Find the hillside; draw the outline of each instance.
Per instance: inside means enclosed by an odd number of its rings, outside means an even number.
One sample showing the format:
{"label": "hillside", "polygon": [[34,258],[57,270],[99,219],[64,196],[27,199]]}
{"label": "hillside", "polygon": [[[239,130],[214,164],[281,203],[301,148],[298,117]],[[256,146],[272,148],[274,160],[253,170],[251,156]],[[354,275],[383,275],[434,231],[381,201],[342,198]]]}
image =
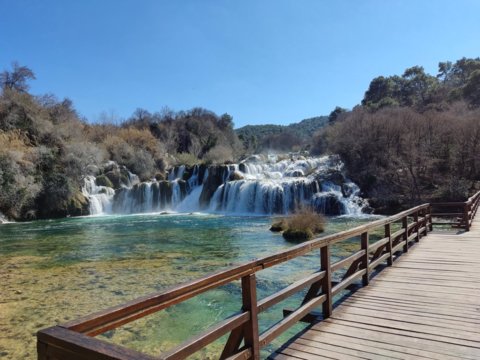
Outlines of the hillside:
{"label": "hillside", "polygon": [[328,116],[320,116],[302,120],[302,121],[288,125],[249,125],[236,129],[235,131],[239,138],[243,143],[246,148],[254,152],[260,151],[265,149],[286,150],[294,150],[294,148],[301,147],[310,142],[313,134],[328,123]]}

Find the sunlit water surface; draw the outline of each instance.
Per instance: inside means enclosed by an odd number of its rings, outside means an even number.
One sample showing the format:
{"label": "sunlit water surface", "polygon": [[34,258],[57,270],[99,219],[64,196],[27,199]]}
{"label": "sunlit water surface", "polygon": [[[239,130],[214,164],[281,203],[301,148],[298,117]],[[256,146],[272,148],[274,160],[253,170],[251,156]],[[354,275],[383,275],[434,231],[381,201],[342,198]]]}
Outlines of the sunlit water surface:
{"label": "sunlit water surface", "polygon": [[[68,321],[183,282],[229,266],[274,253],[294,245],[285,241],[280,234],[271,233],[268,229],[272,221],[269,217],[240,217],[209,215],[150,215],[90,217],[6,224],[0,226],[0,359],[36,359],[35,333],[40,329]],[[219,288],[100,336],[101,339],[154,355],[160,354],[239,310],[241,306],[241,292],[238,282]],[[257,285],[258,299],[267,296],[319,268],[319,251],[257,273]],[[260,316],[261,332],[282,318],[282,308],[298,306],[302,298],[300,294],[279,304]],[[372,219],[329,218],[325,234],[335,232],[358,225]],[[195,354],[194,358],[217,358],[226,337]],[[333,255],[338,258],[348,255],[358,247],[358,241],[351,241],[334,246]],[[263,357],[303,326],[298,325],[263,351]]]}

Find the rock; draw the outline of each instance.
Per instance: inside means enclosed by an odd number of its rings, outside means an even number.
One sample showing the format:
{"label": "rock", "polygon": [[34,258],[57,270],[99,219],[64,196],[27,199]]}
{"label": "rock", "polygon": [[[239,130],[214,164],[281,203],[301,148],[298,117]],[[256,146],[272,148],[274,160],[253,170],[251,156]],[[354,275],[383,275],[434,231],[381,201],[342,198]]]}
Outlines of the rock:
{"label": "rock", "polygon": [[344,175],[339,171],[333,170],[330,171],[324,174],[319,175],[316,179],[322,182],[329,182],[334,184],[340,186],[344,185],[346,183],[346,179]]}
{"label": "rock", "polygon": [[203,164],[200,164],[198,170],[198,183],[202,183],[204,179],[207,168],[207,165]]}
{"label": "rock", "polygon": [[236,171],[235,171],[231,173],[228,180],[230,181],[234,181],[243,180],[244,178],[244,177],[240,172]]}
{"label": "rock", "polygon": [[117,168],[107,172],[104,174],[110,181],[112,185],[111,187],[115,189],[118,189],[122,187],[122,185],[126,185],[130,184],[128,170],[124,169]]}
{"label": "rock", "polygon": [[192,173],[192,169],[191,167],[187,167],[184,172],[182,178],[182,180],[187,181],[189,180],[192,175],[193,171]]}
{"label": "rock", "polygon": [[89,202],[87,198],[80,192],[76,192],[74,196],[68,201],[67,210],[68,214],[72,216],[76,216],[89,215]]}
{"label": "rock", "polygon": [[288,173],[287,172],[287,176],[294,177],[303,177],[304,175],[303,171],[301,170],[296,170],[292,171]]}
{"label": "rock", "polygon": [[98,176],[97,176],[95,181],[97,186],[103,186],[113,188],[114,186],[111,180],[105,175],[100,175]]}
{"label": "rock", "polygon": [[239,166],[239,170],[243,173],[247,173],[247,168],[245,164],[246,163],[240,163]]}
{"label": "rock", "polygon": [[286,230],[287,226],[286,220],[282,219],[280,221],[274,222],[271,226],[269,230],[273,232],[280,232]]}
{"label": "rock", "polygon": [[329,193],[325,194],[322,194],[314,199],[313,203],[313,207],[316,212],[321,213],[326,215],[335,216],[342,215],[344,212],[344,206],[340,200],[333,194]]}
{"label": "rock", "polygon": [[263,155],[251,155],[242,161],[242,163],[264,163],[266,160],[265,156]]}
{"label": "rock", "polygon": [[165,175],[161,173],[156,173],[155,175],[155,179],[158,181],[162,181],[166,179]]}
{"label": "rock", "polygon": [[200,207],[205,209],[210,203],[210,201],[213,195],[219,186],[223,184],[223,180],[226,174],[224,173],[229,170],[227,170],[226,166],[222,165],[217,165],[208,167],[208,177],[204,181],[204,185],[199,199]]}
{"label": "rock", "polygon": [[88,165],[86,169],[86,173],[90,175],[97,175],[100,171],[100,169],[95,165]]}
{"label": "rock", "polygon": [[302,230],[292,229],[288,229],[282,233],[283,236],[285,240],[295,242],[300,242],[309,240],[313,238],[313,234],[311,230],[310,229]]}

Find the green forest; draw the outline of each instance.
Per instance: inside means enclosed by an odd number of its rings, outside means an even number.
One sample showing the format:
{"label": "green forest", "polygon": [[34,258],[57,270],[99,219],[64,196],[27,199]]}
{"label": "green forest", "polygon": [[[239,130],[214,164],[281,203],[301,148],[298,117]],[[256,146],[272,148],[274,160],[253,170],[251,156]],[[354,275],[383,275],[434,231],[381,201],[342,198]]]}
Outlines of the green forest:
{"label": "green forest", "polygon": [[312,154],[338,153],[345,163],[349,177],[358,184],[377,212],[386,213],[417,203],[436,199],[461,201],[475,188],[480,177],[480,59],[463,58],[455,62],[440,62],[437,75],[427,74],[421,66],[410,67],[402,75],[380,76],[372,80],[360,104],[350,110],[337,107],[329,115],[312,118],[288,126],[272,125],[248,126],[235,130],[232,116],[228,114],[219,115],[202,108],[176,112],[166,108],[154,113],[140,108],[121,123],[105,121],[93,124],[80,116],[71,100],[57,98],[51,94],[35,95],[29,92],[29,83],[35,80],[34,70],[16,63],[0,74],[0,212],[11,219],[20,220],[80,215],[88,202],[80,191],[86,173],[110,160],[124,166],[143,180],[164,178],[166,169],[174,165],[199,163],[218,164],[235,162],[247,155],[264,151],[308,151]]}

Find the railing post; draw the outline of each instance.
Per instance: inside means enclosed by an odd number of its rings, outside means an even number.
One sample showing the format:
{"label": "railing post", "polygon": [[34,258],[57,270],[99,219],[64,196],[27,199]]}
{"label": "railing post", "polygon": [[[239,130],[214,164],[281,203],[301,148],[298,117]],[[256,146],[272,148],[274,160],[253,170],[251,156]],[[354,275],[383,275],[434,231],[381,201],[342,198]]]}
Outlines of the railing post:
{"label": "railing post", "polygon": [[428,217],[428,209],[426,208],[425,207],[422,211],[422,216],[424,220],[423,219],[423,224],[425,228],[423,235],[426,236],[428,235],[429,228]]}
{"label": "railing post", "polygon": [[419,213],[417,210],[414,214],[414,221],[416,225],[415,224],[416,236],[415,241],[418,242],[419,242],[420,238],[420,234],[419,231],[420,227],[419,220]]}
{"label": "railing post", "polygon": [[404,252],[408,252],[408,219],[406,215],[403,219],[402,217],[402,227],[404,228],[404,232],[403,239],[405,242],[404,248]]}
{"label": "railing post", "polygon": [[365,253],[363,257],[362,266],[366,271],[362,278],[363,285],[365,286],[369,284],[369,236],[368,231],[361,234],[361,246],[362,250],[365,250]]}
{"label": "railing post", "polygon": [[250,321],[245,324],[245,330],[244,334],[245,346],[252,349],[252,355],[251,359],[258,360],[260,356],[259,338],[258,321],[258,314],[256,290],[256,278],[254,273],[246,276],[242,277],[242,293],[243,311],[250,311]]}
{"label": "railing post", "polygon": [[330,260],[330,245],[326,245],[320,249],[321,271],[325,271],[325,276],[323,280],[322,287],[322,293],[325,294],[326,298],[322,305],[323,314],[323,318],[325,319],[331,316],[333,310],[332,297],[331,267]]}
{"label": "railing post", "polygon": [[463,216],[465,224],[465,231],[469,231],[470,227],[469,209],[470,205],[469,202],[466,202],[464,205],[464,214]]}
{"label": "railing post", "polygon": [[388,237],[389,240],[386,246],[386,249],[389,254],[389,258],[388,256],[387,261],[388,266],[394,265],[393,264],[392,240],[391,235],[391,224],[389,223],[387,224],[385,224],[385,235],[386,239]]}
{"label": "railing post", "polygon": [[428,218],[428,226],[430,231],[433,231],[433,222],[432,213],[432,209],[431,205],[429,205],[427,210]]}
{"label": "railing post", "polygon": [[37,342],[37,360],[48,360],[47,355],[47,346],[45,343],[38,341]]}

